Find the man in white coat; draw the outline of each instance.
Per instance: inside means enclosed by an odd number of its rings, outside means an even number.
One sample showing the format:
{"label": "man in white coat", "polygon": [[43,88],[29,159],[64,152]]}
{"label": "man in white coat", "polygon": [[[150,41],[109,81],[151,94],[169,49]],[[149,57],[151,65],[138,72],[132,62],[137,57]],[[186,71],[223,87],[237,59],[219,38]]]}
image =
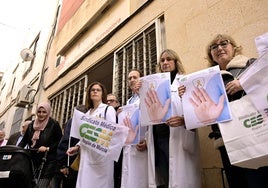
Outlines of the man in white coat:
{"label": "man in white coat", "polygon": [[[123,154],[122,175],[121,188],[148,188],[148,181],[147,164],[148,156],[146,142],[143,138],[138,145],[128,145],[124,146],[123,150]],[[129,86],[132,91],[132,96],[127,102],[127,104],[138,104],[139,106],[140,101],[139,97],[134,88],[136,84],[141,76],[141,72],[138,70],[134,69],[129,72],[128,77],[128,82]]]}

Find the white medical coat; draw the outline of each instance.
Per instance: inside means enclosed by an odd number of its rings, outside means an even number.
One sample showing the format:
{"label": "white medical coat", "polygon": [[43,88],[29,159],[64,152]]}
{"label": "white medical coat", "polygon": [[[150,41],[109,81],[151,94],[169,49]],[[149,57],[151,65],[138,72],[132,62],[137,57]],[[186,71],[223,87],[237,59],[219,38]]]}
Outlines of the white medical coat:
{"label": "white medical coat", "polygon": [[[136,149],[136,145],[126,145],[128,146],[124,146],[123,151],[122,174],[121,183],[121,188],[147,188],[148,186],[148,173],[147,168],[148,164],[147,163],[148,159],[148,155],[147,150],[141,152]],[[131,103],[133,104],[138,104],[140,103],[140,99],[136,96],[136,100]],[[131,99],[129,99],[127,103],[128,104]]]}
{"label": "white medical coat", "polygon": [[[170,127],[169,152],[169,188],[201,188],[201,179],[199,145],[199,140],[196,132],[194,131],[187,130],[182,126],[177,127]],[[149,188],[156,188],[159,183],[159,178],[156,176],[158,175],[155,171],[155,161],[154,144],[152,126],[150,126],[147,137],[148,153],[148,158]],[[178,95],[179,75],[177,74],[171,86],[171,98],[172,112],[173,116],[182,116],[183,114],[182,106],[180,98]]]}
{"label": "white medical coat", "polygon": [[[77,181],[76,188],[113,188],[114,186],[113,174],[114,170],[114,161],[97,153],[87,149],[83,144],[80,144],[80,164],[79,168]],[[104,119],[104,115],[105,109],[107,105],[102,103],[101,103],[97,109],[90,115],[92,116],[99,117],[103,119]],[[113,107],[108,107],[106,114],[106,120],[112,122],[116,122],[116,113]],[[91,111],[87,112],[88,113]]]}

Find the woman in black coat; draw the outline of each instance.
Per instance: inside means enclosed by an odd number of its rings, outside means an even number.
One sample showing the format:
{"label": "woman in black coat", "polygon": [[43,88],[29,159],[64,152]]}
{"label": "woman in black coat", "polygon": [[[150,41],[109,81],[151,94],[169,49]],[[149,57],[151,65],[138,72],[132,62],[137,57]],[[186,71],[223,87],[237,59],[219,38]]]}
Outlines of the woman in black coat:
{"label": "woman in black coat", "polygon": [[32,156],[32,160],[35,168],[36,169],[41,166],[42,162],[45,152],[47,152],[47,157],[41,173],[40,181],[38,183],[38,187],[42,187],[47,188],[51,180],[55,173],[56,167],[56,161],[57,147],[62,135],[61,127],[57,121],[50,117],[51,109],[49,103],[40,103],[37,108],[36,114],[37,118],[30,124],[22,140],[19,145],[20,147],[24,147],[28,145],[30,149],[36,149],[38,152],[33,152]]}

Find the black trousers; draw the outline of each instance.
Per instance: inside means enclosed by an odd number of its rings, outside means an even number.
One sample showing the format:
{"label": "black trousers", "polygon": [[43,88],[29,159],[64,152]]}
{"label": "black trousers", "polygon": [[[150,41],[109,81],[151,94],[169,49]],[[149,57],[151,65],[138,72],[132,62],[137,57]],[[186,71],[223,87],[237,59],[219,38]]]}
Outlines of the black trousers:
{"label": "black trousers", "polygon": [[155,154],[155,166],[158,168],[160,175],[163,179],[163,184],[158,187],[164,188],[168,188],[169,182],[169,137],[166,138],[158,138],[154,140]]}
{"label": "black trousers", "polygon": [[123,150],[122,148],[119,159],[117,162],[114,162],[114,188],[119,188],[121,187],[121,183],[122,169],[122,162],[123,154]]}
{"label": "black trousers", "polygon": [[258,169],[254,169],[242,168],[237,166],[231,165],[226,149],[224,146],[222,146],[219,148],[223,165],[226,175],[228,182],[230,188],[268,188],[268,166],[266,167],[262,167]]}

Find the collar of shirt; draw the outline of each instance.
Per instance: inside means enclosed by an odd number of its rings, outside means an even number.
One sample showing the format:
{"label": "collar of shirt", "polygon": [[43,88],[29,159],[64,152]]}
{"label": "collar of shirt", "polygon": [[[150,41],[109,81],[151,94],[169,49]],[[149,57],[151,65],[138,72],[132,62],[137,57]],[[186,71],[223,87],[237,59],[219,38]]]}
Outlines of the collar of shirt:
{"label": "collar of shirt", "polygon": [[139,99],[139,98],[138,94],[135,93],[131,95],[133,96],[129,99],[128,104],[132,104]]}

